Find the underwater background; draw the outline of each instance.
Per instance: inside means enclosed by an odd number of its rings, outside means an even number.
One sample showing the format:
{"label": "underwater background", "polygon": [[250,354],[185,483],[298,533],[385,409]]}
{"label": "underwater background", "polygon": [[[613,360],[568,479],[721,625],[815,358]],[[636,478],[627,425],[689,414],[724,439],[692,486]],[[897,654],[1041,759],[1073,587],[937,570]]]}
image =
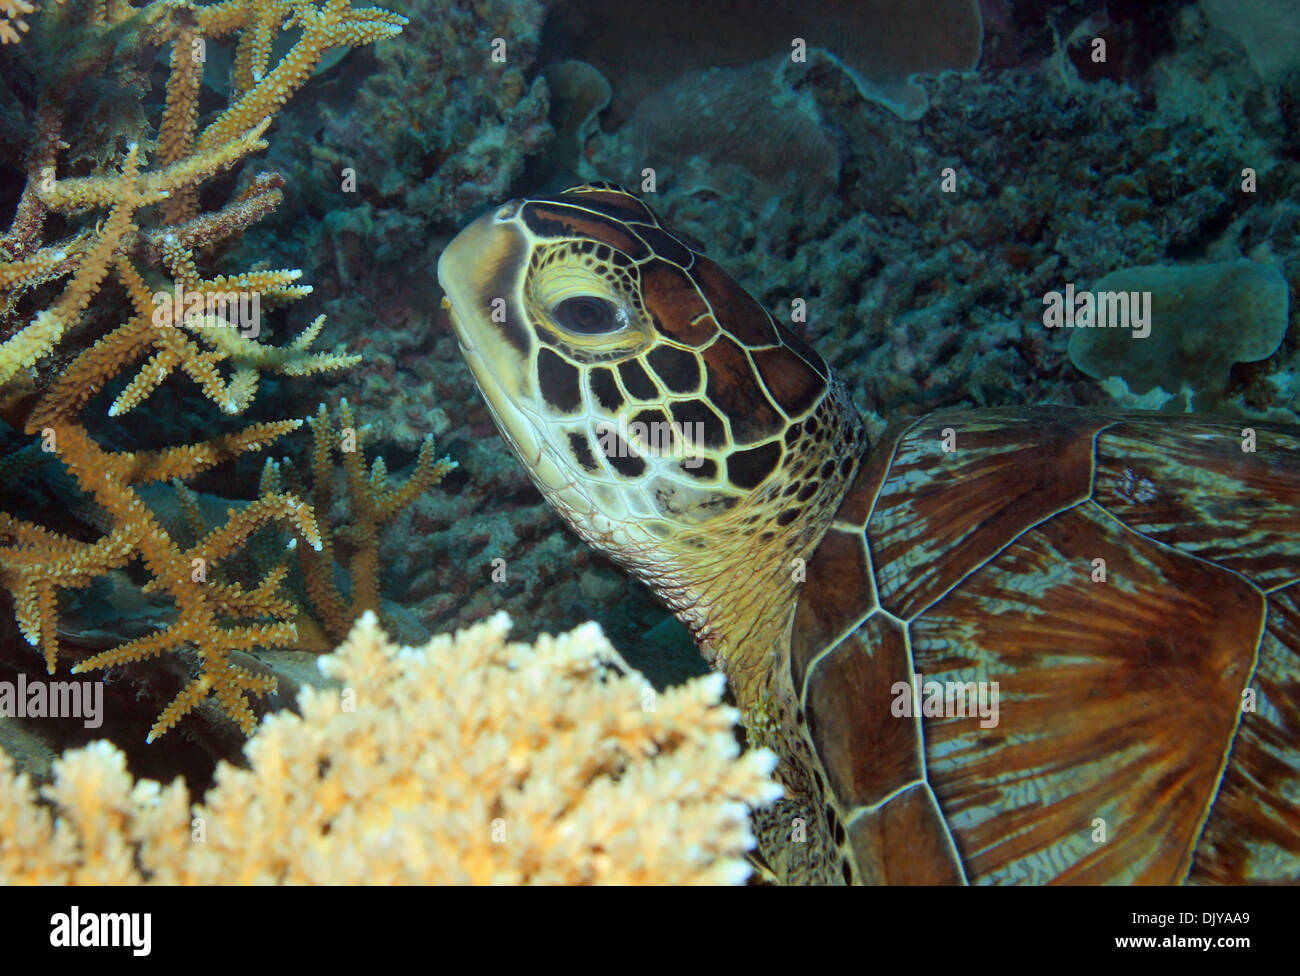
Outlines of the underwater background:
{"label": "underwater background", "polygon": [[[248,519],[248,547],[222,565],[221,585],[262,592],[261,609],[296,626],[230,643],[253,717],[290,704],[361,607],[372,606],[393,638],[410,645],[507,610],[521,640],[593,621],[660,690],[708,670],[687,633],[640,585],[566,531],[497,434],[442,310],[434,268],[443,247],[468,220],[503,200],[606,179],[642,193],[667,224],[694,238],[755,297],[788,323],[792,300],[807,303],[802,331],[847,387],[874,441],[891,423],[944,407],[1034,404],[1113,406],[1296,423],[1300,401],[1300,331],[1292,327],[1300,268],[1300,6],[1293,0],[933,0],[657,2],[627,8],[591,0],[386,0],[405,23],[375,15],[339,32],[295,78],[292,100],[268,103],[227,125],[229,140],[271,114],[265,148],[219,150],[223,113],[294,51],[315,4],[263,4],[286,22],[271,29],[248,5],[222,4],[252,40],[209,45],[188,131],[172,47],[224,25],[200,6],[0,2],[0,250],[0,341],[14,340],[0,375],[0,503],[6,559],[0,581],[0,681],[44,677],[53,634],[60,677],[78,660],[107,677],[105,724],[0,719],[0,746],[39,781],[62,750],[104,737],[124,750],[132,774],[165,780],[182,773],[197,796],[219,760],[240,758],[239,702],[201,693],[161,735],[159,719],[202,677],[183,608],[147,582],[155,563],[76,549],[129,522],[87,492],[74,464],[41,447],[39,417],[79,415],[87,439],[159,467],[137,490],[158,531],[189,545],[262,497],[310,499],[326,544],[312,558],[306,530]],[[324,315],[314,341],[278,358],[239,346],[220,361],[172,349],[174,376],[145,391],[132,374],[77,359],[132,316],[132,277],[113,262],[123,252],[137,259],[143,288],[197,272],[263,291],[263,342],[283,348]],[[1101,286],[1150,291],[1162,320],[1178,323],[1145,341],[1043,327],[1045,294]],[[59,181],[111,177],[137,144],[158,167],[200,160],[164,194],[135,200],[137,229],[112,188],[80,184],[47,193],[38,219],[30,188],[48,157]],[[315,422],[267,432],[265,452],[219,447],[222,463],[191,470],[155,452],[311,416]],[[113,648],[175,626],[175,648],[147,659],[113,661]],[[357,430],[367,468],[330,454],[330,431]],[[40,547],[69,567],[53,591],[41,585]],[[218,361],[242,371],[212,396],[198,390]],[[55,344],[23,330],[61,317],[69,323]],[[58,385],[78,369],[95,381],[77,392]],[[141,546],[142,522],[113,544]],[[93,256],[103,272],[71,288]],[[188,227],[180,244],[151,227]],[[806,39],[806,56],[792,60],[790,37]],[[41,113],[52,98],[64,112],[56,123]]]}

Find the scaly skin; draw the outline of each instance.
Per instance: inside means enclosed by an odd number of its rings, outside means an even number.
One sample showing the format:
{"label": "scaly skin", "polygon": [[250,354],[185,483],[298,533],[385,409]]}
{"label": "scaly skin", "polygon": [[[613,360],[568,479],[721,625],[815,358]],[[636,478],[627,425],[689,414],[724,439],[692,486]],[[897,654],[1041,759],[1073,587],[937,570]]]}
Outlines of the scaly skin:
{"label": "scaly skin", "polygon": [[[459,342],[500,430],[543,494],[581,537],[642,579],[689,628],[706,659],[726,673],[751,743],[774,749],[786,798],[754,816],[760,857],[777,881],[836,882],[842,878],[842,859],[824,814],[827,805],[788,669],[789,633],[806,563],[854,475],[867,441],[855,411],[819,359],[764,313],[708,260],[669,236],[633,196],[605,187],[579,188],[548,200],[511,202],[474,222],[447,246],[437,269]],[[596,454],[606,425],[630,424],[639,413],[712,397],[719,382],[724,395],[711,402],[720,417],[732,410],[722,436],[689,438],[688,457],[717,466],[715,478],[697,478],[674,457],[643,450],[640,465],[619,467],[574,447],[575,436]],[[616,404],[597,395],[596,374],[633,360],[658,381],[657,389],[627,390],[635,378],[621,372]],[[653,353],[667,347],[696,356],[701,379],[693,390],[664,369]],[[798,389],[767,390],[755,365],[777,355],[785,375],[800,377]],[[756,473],[735,459],[755,445],[783,445],[780,463]],[[707,337],[693,322],[705,302],[720,328]],[[641,211],[640,231],[659,251],[623,234]],[[719,358],[723,342],[742,371],[727,372]],[[736,406],[748,395],[753,409]]]}

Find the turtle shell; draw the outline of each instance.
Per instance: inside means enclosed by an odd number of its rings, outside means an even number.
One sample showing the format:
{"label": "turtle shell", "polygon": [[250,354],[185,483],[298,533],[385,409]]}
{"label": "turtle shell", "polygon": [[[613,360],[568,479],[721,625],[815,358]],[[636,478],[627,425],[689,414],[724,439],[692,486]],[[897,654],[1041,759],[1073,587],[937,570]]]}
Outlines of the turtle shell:
{"label": "turtle shell", "polygon": [[1060,408],[933,414],[891,432],[866,459],[808,566],[792,628],[789,667],[825,777],[833,825],[862,881],[884,883],[1134,883],[1300,881],[1300,448],[1300,435],[1279,428]]}

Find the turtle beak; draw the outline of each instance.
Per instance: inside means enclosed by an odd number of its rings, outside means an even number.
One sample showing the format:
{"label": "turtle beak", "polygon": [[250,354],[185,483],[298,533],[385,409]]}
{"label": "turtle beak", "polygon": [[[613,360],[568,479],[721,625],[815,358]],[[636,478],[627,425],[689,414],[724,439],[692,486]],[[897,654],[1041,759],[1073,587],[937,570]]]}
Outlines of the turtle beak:
{"label": "turtle beak", "polygon": [[513,201],[473,221],[449,243],[438,260],[437,276],[445,294],[443,301],[465,359],[501,431],[531,469],[540,453],[536,424],[529,409],[538,400],[531,368],[531,343],[522,304],[522,286],[528,255],[527,240],[513,219],[520,205]]}
{"label": "turtle beak", "polygon": [[524,322],[519,297],[527,247],[514,219],[521,202],[512,201],[478,218],[459,233],[445,248],[438,261],[437,278],[445,294],[443,301],[462,347],[467,353],[473,351],[490,360],[496,360],[506,350],[497,348],[504,338],[522,356],[528,349],[515,341]]}

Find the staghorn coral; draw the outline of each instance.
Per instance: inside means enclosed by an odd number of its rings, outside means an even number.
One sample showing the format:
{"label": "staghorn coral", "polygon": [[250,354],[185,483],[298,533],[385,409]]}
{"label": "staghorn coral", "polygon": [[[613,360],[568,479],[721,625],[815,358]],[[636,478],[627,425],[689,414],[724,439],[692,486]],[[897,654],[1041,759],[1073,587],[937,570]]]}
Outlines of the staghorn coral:
{"label": "staghorn coral", "polygon": [[[384,457],[376,457],[367,470],[364,460],[364,447],[371,434],[370,425],[358,425],[346,399],[337,408],[338,422],[335,426],[324,403],[308,421],[312,429],[311,482],[308,488],[287,461],[265,461],[258,494],[261,499],[275,498],[286,492],[309,501],[318,521],[320,545],[300,533],[289,536],[273,527],[264,528],[249,544],[248,554],[253,564],[250,575],[261,578],[274,571],[286,579],[284,589],[297,605],[295,649],[326,652],[345,638],[355,621],[368,609],[385,615],[385,625],[394,626],[381,604],[379,570],[381,528],[459,465],[447,457],[435,461],[433,435],[424,438],[410,475],[400,484],[391,483]],[[196,494],[180,482],[174,484],[191,538],[198,539],[209,530]],[[338,555],[345,556],[350,585],[344,589],[338,581]],[[290,576],[296,562],[297,574]]]}
{"label": "staghorn coral", "polygon": [[22,33],[29,31],[29,26],[23,18],[35,12],[35,6],[25,0],[0,0],[0,44],[16,44],[22,39]]}
{"label": "staghorn coral", "polygon": [[[37,24],[38,45],[48,49],[62,33],[79,41],[40,91],[25,185],[10,229],[0,240],[0,391],[9,419],[56,456],[101,513],[95,540],[83,523],[58,529],[5,512],[0,520],[0,583],[13,596],[15,617],[27,642],[41,647],[50,674],[58,662],[59,591],[86,587],[92,579],[139,562],[150,577],[143,591],[166,594],[175,604],[175,618],[155,631],[77,662],[75,673],[194,649],[199,667],[161,713],[148,736],[152,742],[210,696],[248,734],[256,722],[248,696],[273,691],[276,680],[234,662],[238,651],[294,643],[296,608],[276,593],[285,574],[275,569],[246,586],[208,579],[208,567],[235,555],[251,535],[271,521],[288,522],[310,546],[322,546],[310,506],[285,493],[266,493],[183,547],[167,532],[138,489],[156,481],[185,480],[300,427],[298,420],[260,422],[201,441],[146,450],[115,449],[115,433],[85,413],[96,395],[128,376],[106,413],[115,419],[146,402],[173,371],[181,371],[225,414],[241,414],[253,401],[261,374],[305,375],[355,364],[360,357],[310,352],[323,320],[283,347],[259,342],[262,304],[271,309],[307,294],[296,270],[260,270],[203,277],[199,266],[280,202],[279,177],[262,172],[216,211],[200,212],[199,186],[267,147],[263,137],[275,112],[302,86],[329,47],[364,44],[399,32],[404,18],[375,8],[352,8],[348,0],[261,2],[234,0],[204,5],[163,0],[140,7],[118,2],[69,3],[46,11]],[[128,91],[136,84],[141,105],[115,119],[119,129],[106,135],[73,119],[79,82],[103,86],[102,71]],[[234,80],[229,104],[199,130],[198,96],[208,41],[235,42]],[[113,54],[115,44],[144,55],[171,45],[164,104],[155,124],[143,107],[144,85],[129,58]],[[275,37],[291,26],[297,38],[273,67],[268,56]],[[124,133],[135,136],[119,154]]]}
{"label": "staghorn coral", "polygon": [[[435,462],[432,436],[425,436],[412,473],[401,486],[390,485],[384,458],[376,457],[368,472],[364,466],[363,445],[366,428],[356,426],[346,399],[338,407],[338,429],[332,431],[328,412],[323,403],[309,420],[313,435],[312,469],[313,473],[312,504],[321,517],[335,523],[322,535],[322,547],[296,546],[310,603],[316,611],[320,629],[334,642],[342,640],[356,619],[366,611],[380,611],[378,571],[379,528],[458,465],[446,457]],[[342,463],[350,517],[347,524],[338,524],[333,518],[333,473],[330,461],[331,448],[337,451]],[[335,581],[334,554],[336,546],[350,551],[351,594],[345,597]],[[279,474],[272,474],[273,487]]]}
{"label": "staghorn coral", "polygon": [[204,801],[190,810],[184,785],[131,780],[120,752],[102,741],[64,755],[41,794],[55,813],[39,804],[31,781],[0,751],[1,884],[55,884],[739,883],[750,874],[742,854],[753,845],[746,809],[775,800],[781,789],[770,779],[775,757],[763,750],[737,755],[734,709],[720,705],[722,675],[694,680],[657,698],[606,641],[595,623],[528,645],[506,643],[509,620],[504,614],[419,649],[392,646],[372,614],[365,614],[336,653],[320,660],[322,671],[346,687],[303,691],[300,716],[285,712],[270,716],[245,746],[249,769],[223,764]]}

